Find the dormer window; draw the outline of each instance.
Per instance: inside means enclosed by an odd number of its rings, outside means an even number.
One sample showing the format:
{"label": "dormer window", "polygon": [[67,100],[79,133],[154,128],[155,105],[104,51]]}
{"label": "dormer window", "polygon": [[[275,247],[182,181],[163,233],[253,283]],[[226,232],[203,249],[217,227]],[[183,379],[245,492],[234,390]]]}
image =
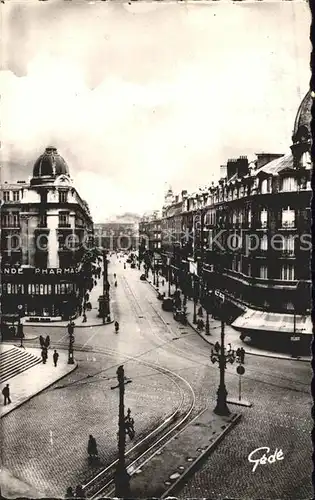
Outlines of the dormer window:
{"label": "dormer window", "polygon": [[293,177],[284,177],[282,181],[282,191],[286,192],[295,191],[297,190],[297,182],[295,178]]}
{"label": "dormer window", "polygon": [[271,179],[263,179],[261,183],[261,193],[263,194],[270,193],[271,191]]}

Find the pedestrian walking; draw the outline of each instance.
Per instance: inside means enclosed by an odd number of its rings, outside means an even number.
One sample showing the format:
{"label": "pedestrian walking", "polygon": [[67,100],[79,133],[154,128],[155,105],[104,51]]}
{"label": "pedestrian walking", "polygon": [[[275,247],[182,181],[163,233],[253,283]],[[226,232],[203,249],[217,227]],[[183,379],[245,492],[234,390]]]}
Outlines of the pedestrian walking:
{"label": "pedestrian walking", "polygon": [[84,499],[85,497],[85,495],[82,485],[77,485],[75,492],[75,498]]}
{"label": "pedestrian walking", "polygon": [[218,341],[217,341],[214,346],[216,351],[219,352],[220,350],[220,345]]}
{"label": "pedestrian walking", "polygon": [[88,448],[88,452],[89,458],[94,458],[98,456],[98,453],[96,439],[92,436],[94,435],[89,435]]}
{"label": "pedestrian walking", "polygon": [[82,323],[88,322],[87,321],[87,317],[85,311],[83,314],[83,318]]}
{"label": "pedestrian walking", "polygon": [[126,269],[126,263],[124,263],[124,269]]}
{"label": "pedestrian walking", "polygon": [[57,367],[57,363],[58,361],[59,355],[55,349],[54,351],[53,358],[54,366]]}
{"label": "pedestrian walking", "polygon": [[116,273],[114,273],[114,279],[116,279]]}
{"label": "pedestrian walking", "polygon": [[226,344],[228,345],[228,350],[230,353],[232,349],[231,344],[231,343]]}
{"label": "pedestrian walking", "polygon": [[201,317],[203,316],[203,310],[201,306],[200,306],[198,310],[198,316]]}
{"label": "pedestrian walking", "polygon": [[244,364],[245,356],[245,351],[243,347],[240,350],[240,360],[241,364]]}
{"label": "pedestrian walking", "polygon": [[74,493],[72,487],[68,487],[66,493],[65,498],[68,499],[73,499],[74,497]]}
{"label": "pedestrian walking", "polygon": [[46,347],[48,349],[50,345],[50,337],[51,336],[47,335],[44,343],[44,347]]}
{"label": "pedestrian walking", "polygon": [[44,364],[46,364],[47,358],[48,357],[47,352],[47,348],[43,347],[42,352],[41,350],[41,355],[43,363]]}
{"label": "pedestrian walking", "polygon": [[41,349],[42,348],[43,348],[45,344],[45,341],[42,335],[40,335],[39,340]]}
{"label": "pedestrian walking", "polygon": [[72,323],[70,320],[67,326],[68,334],[71,335],[74,333],[73,321]]}
{"label": "pedestrian walking", "polygon": [[239,361],[240,361],[241,354],[239,353],[241,353],[241,349],[239,348],[237,348],[236,353],[236,355]]}
{"label": "pedestrian walking", "polygon": [[2,393],[4,397],[4,405],[12,403],[11,402],[10,395],[10,391],[9,384],[5,384],[7,385],[3,388]]}

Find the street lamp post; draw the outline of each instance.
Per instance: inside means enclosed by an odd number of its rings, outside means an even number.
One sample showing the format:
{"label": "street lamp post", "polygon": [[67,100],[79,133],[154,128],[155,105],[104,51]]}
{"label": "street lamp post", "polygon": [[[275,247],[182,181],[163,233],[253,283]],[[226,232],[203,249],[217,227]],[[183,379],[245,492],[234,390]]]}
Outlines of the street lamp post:
{"label": "street lamp post", "polygon": [[168,296],[170,299],[171,295],[171,268],[170,263],[169,261],[168,268]]}
{"label": "street lamp post", "polygon": [[108,267],[107,254],[105,248],[103,251],[103,293],[104,299],[103,320],[103,324],[105,324],[105,318],[106,314],[110,315],[109,293],[108,272]]}
{"label": "street lamp post", "polygon": [[193,295],[194,293],[193,302],[194,306],[193,317],[193,324],[196,324],[197,322],[197,306],[196,289],[196,285],[195,274],[193,280],[194,280],[193,287]]}
{"label": "street lamp post", "polygon": [[73,350],[74,338],[73,331],[70,331],[69,334],[69,339],[68,356],[68,364],[74,364],[74,348]]}
{"label": "street lamp post", "polygon": [[209,291],[208,286],[207,284],[206,295],[206,324],[205,331],[206,335],[210,335],[210,331],[209,314]]}
{"label": "street lamp post", "polygon": [[156,276],[156,285],[158,289],[159,287],[159,267],[157,263]]}
{"label": "street lamp post", "polygon": [[224,322],[225,321],[221,320],[221,343],[216,343],[214,348],[215,350],[212,349],[210,358],[213,363],[218,362],[220,371],[220,380],[218,389],[217,394],[217,402],[215,408],[213,412],[219,415],[226,416],[230,415],[230,411],[227,405],[227,392],[225,384],[225,371],[227,362],[234,363],[236,358],[235,353],[233,350],[226,351],[224,345],[225,333],[224,326]]}

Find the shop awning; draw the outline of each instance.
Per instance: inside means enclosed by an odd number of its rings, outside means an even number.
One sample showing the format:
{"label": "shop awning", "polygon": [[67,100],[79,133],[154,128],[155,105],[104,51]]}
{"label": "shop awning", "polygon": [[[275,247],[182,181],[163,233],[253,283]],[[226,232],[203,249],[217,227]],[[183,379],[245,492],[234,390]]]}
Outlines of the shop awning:
{"label": "shop awning", "polygon": [[[294,319],[293,314],[286,314],[270,313],[262,311],[256,311],[250,309],[240,316],[232,323],[232,327],[243,331],[250,330],[257,330],[269,332],[289,333],[293,333],[294,327]],[[305,334],[312,334],[312,322],[310,316],[304,316],[296,315],[296,333]]]}

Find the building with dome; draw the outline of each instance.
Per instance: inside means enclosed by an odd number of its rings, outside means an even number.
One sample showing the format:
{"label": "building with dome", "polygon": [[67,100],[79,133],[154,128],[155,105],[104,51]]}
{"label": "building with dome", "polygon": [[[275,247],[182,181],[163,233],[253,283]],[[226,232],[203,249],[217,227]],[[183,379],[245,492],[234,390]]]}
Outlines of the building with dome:
{"label": "building with dome", "polygon": [[28,318],[47,318],[47,320],[65,319],[75,314],[80,298],[78,265],[85,247],[90,245],[93,229],[93,223],[87,203],[80,197],[73,184],[66,161],[61,157],[55,147],[49,146],[35,162],[30,182],[20,181],[15,184],[4,183],[1,187],[1,253],[2,317],[14,317],[19,310],[19,315]]}
{"label": "building with dome", "polygon": [[212,183],[209,187],[193,194],[183,191],[182,195],[169,199],[163,210],[161,255],[163,262],[162,268],[187,296],[193,297],[215,316],[221,315],[248,340],[289,349],[295,340],[305,349],[309,350],[312,328],[310,313],[311,307],[311,284],[310,269],[311,247],[311,137],[310,128],[312,99],[310,91],[301,102],[295,121],[289,154],[258,153],[252,163],[244,156],[228,160],[227,164],[221,167],[221,177],[217,184]]}

